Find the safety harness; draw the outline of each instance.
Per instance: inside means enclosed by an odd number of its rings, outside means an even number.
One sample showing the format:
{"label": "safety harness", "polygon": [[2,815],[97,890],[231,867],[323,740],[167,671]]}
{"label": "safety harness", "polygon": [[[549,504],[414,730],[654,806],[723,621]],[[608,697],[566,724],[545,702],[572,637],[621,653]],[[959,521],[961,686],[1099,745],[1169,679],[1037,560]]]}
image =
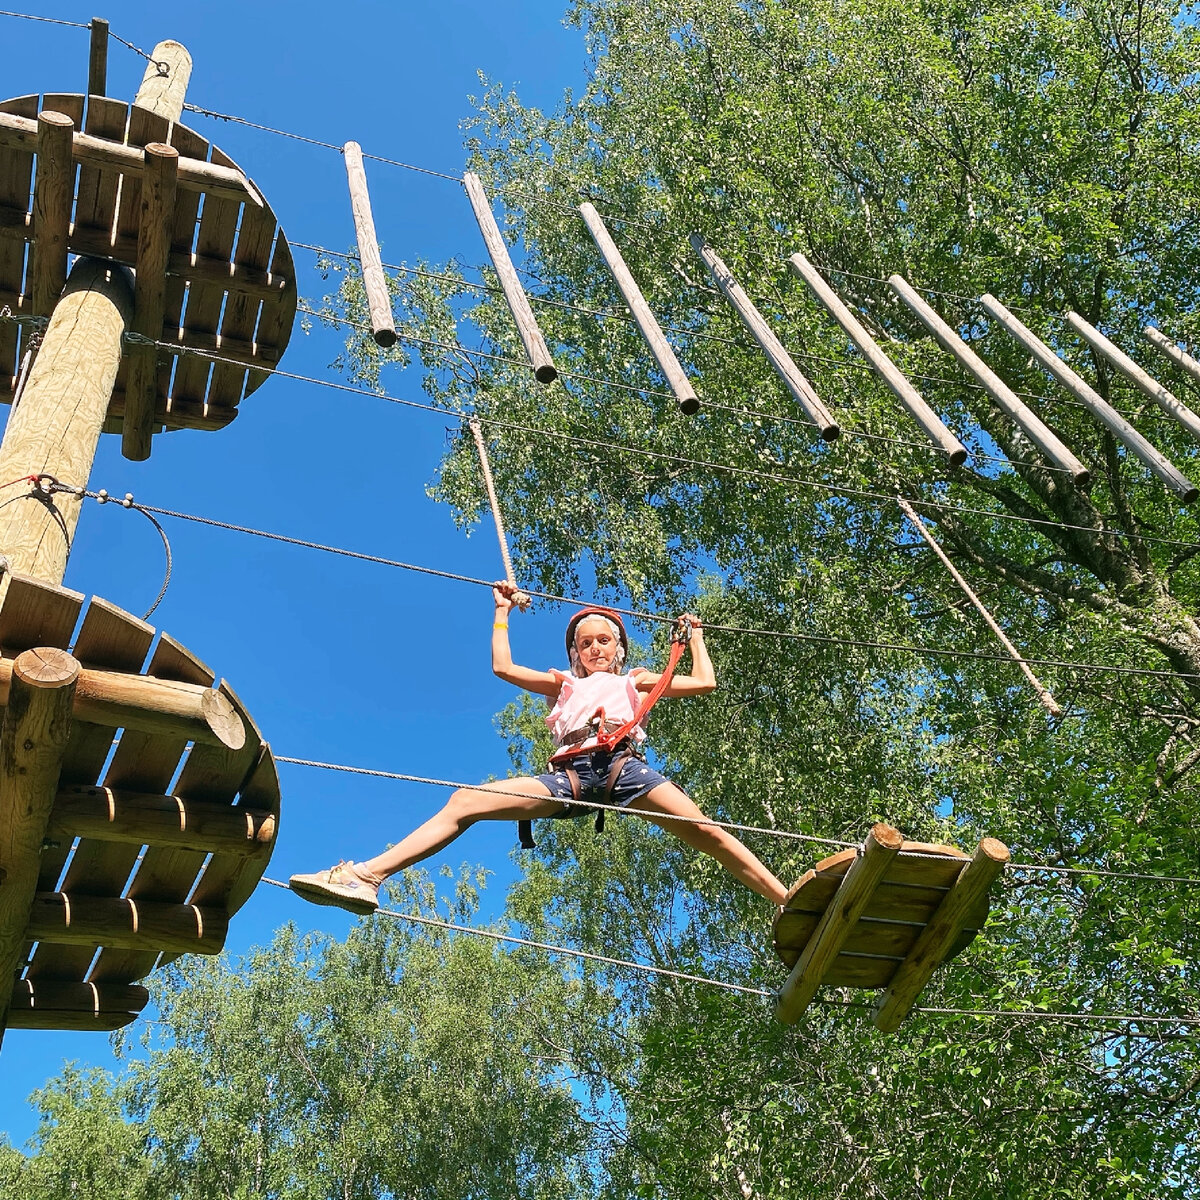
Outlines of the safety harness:
{"label": "safety harness", "polygon": [[[606,805],[611,803],[611,797],[624,766],[632,757],[642,758],[641,746],[633,737],[634,731],[641,725],[669,685],[691,637],[692,624],[681,616],[672,632],[667,663],[658,681],[642,700],[635,714],[625,723],[607,720],[603,707],[598,708],[586,726],[569,732],[549,762],[550,767],[561,769],[567,777],[571,790],[573,803],[580,804],[582,796],[582,787],[578,772],[570,765],[575,759],[601,752],[613,754],[601,802]],[[530,818],[518,821],[518,834],[520,846],[525,849],[535,848]],[[594,826],[596,833],[604,832],[606,808],[597,808]],[[581,752],[572,748],[594,737],[597,744]]]}

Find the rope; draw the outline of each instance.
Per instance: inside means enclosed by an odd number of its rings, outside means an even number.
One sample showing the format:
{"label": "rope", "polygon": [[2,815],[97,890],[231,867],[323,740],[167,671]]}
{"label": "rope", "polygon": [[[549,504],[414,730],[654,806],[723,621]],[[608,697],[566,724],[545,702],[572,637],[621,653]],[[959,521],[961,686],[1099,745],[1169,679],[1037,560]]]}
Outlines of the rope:
{"label": "rope", "polygon": [[[164,78],[170,76],[170,63],[164,60],[158,60],[131,42],[116,34],[109,29],[109,37],[128,48],[154,65],[159,76]],[[90,29],[90,25],[85,27]]]}
{"label": "rope", "polygon": [[1052,717],[1060,718],[1064,713],[1050,693],[1043,685],[1003,631],[989,610],[953,564],[940,545],[933,537],[907,500],[899,497],[898,502],[905,515],[915,527],[922,538],[934,551],[951,576],[984,619],[987,625],[1019,667],[1035,691],[1041,704]]}
{"label": "rope", "polygon": [[[650,964],[536,941],[494,931],[379,907],[374,915],[525,948],[715,988],[722,990],[774,1000],[778,992]],[[1200,1017],[1139,1014],[1068,1013],[1025,1009],[966,1009],[914,1006],[910,1012],[926,1015],[971,1017],[976,1019],[1006,1017],[1047,1021],[1051,1020],[1088,1023],[1193,1026],[1200,1026]],[[814,1002],[833,1007],[866,1007],[859,1002],[819,998]],[[288,884],[263,876],[261,883],[290,891]]]}
{"label": "rope", "polygon": [[4,10],[0,10],[0,16],[32,21],[57,24],[58,25],[84,29],[90,29],[89,24],[55,18]]}
{"label": "rope", "polygon": [[[580,799],[577,804],[600,811],[622,813],[650,818],[654,820],[680,821],[703,827],[714,827],[840,848],[853,848],[859,844],[781,830],[706,818],[701,818]],[[480,790],[481,784],[456,781],[396,772],[374,770],[285,756],[275,755],[276,762],[347,773],[359,774],[420,784],[461,789]],[[489,793],[516,798],[546,800],[546,795],[504,789],[488,785],[486,789]]]}
{"label": "rope", "polygon": [[532,599],[527,593],[517,590],[517,582],[510,554],[502,516],[491,470],[489,458],[480,423],[477,418],[472,417],[467,422],[476,446],[482,475],[490,505],[502,560],[507,581],[514,590],[511,597],[514,603],[524,612],[529,606]]}

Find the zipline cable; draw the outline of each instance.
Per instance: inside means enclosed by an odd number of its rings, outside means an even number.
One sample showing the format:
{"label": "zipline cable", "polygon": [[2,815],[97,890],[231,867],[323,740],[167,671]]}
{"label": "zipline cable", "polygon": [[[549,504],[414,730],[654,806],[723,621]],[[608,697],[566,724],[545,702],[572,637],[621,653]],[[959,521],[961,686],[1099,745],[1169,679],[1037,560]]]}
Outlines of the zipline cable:
{"label": "zipline cable", "polygon": [[[701,985],[727,991],[769,999],[775,999],[775,991],[654,965],[541,942],[495,931],[380,907],[373,915],[539,951]],[[1033,1009],[1000,1009],[994,1010],[915,1006],[909,1011],[926,1015],[984,1018],[1010,1018],[1092,1024],[1173,1026],[1200,1027],[1200,1017],[1141,1014],[1068,1013]],[[859,1003],[830,999],[817,1001],[833,1007],[865,1007]],[[289,884],[263,876],[261,883],[291,892]]]}

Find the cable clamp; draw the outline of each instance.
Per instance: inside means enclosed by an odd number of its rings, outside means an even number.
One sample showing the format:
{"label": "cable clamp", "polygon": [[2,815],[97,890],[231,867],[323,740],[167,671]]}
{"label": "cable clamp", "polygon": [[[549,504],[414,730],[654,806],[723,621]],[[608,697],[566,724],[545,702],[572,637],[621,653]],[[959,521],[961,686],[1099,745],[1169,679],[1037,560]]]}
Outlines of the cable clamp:
{"label": "cable clamp", "polygon": [[680,616],[677,620],[671,635],[671,642],[682,644],[686,646],[690,641],[693,631],[693,624],[686,616]]}

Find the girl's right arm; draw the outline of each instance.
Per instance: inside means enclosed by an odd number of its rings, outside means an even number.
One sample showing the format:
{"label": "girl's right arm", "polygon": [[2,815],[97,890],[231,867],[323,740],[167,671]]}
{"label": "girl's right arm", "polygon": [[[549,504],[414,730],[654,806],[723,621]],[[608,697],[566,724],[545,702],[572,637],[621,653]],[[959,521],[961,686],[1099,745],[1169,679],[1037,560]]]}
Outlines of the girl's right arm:
{"label": "girl's right arm", "polygon": [[512,592],[516,589],[506,582],[499,582],[492,587],[495,604],[491,649],[492,653],[492,669],[495,675],[525,690],[550,697],[556,697],[561,687],[560,681],[553,672],[536,670],[513,663],[508,631],[509,616],[513,607]]}

